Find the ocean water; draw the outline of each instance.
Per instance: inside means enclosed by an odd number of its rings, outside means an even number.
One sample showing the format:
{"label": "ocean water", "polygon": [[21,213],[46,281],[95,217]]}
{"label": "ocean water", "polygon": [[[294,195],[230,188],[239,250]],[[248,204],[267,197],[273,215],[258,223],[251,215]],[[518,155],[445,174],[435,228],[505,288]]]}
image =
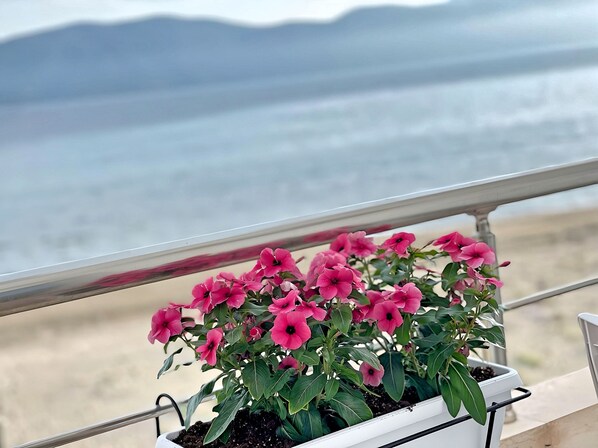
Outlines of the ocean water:
{"label": "ocean water", "polygon": [[[0,263],[0,273],[27,269],[268,221],[309,214],[331,208],[598,156],[598,67],[484,79],[409,88],[388,88],[335,95],[314,95],[286,100],[245,102],[242,106],[177,114],[177,102],[187,110],[194,94],[173,93],[166,109],[150,97],[119,100],[127,115],[112,122],[109,118],[123,109],[102,99],[40,106],[36,108],[0,106]],[[510,208],[516,213],[598,205],[598,189],[590,188]],[[60,127],[51,118],[63,116]],[[135,120],[150,114],[151,120]]]}

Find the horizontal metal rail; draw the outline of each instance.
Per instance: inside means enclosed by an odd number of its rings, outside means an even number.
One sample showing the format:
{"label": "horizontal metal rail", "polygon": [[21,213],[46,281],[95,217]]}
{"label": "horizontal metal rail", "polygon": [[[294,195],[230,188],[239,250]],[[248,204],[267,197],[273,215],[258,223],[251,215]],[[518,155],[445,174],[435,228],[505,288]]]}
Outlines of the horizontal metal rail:
{"label": "horizontal metal rail", "polygon": [[503,304],[503,310],[507,311],[515,309],[553,297],[568,293],[579,289],[598,284],[598,276],[596,277],[590,278],[580,281],[571,283],[536,293],[520,299]]}
{"label": "horizontal metal rail", "polygon": [[0,316],[12,314],[198,272],[254,259],[264,247],[273,246],[300,249],[331,241],[338,233],[363,230],[371,234],[400,227],[461,214],[474,214],[487,213],[501,205],[582,187],[598,184],[598,157],[585,161],[541,169],[435,190],[340,208],[306,217],[253,226],[127,251],[105,256],[0,276]]}
{"label": "horizontal metal rail", "polygon": [[[120,417],[115,419],[95,424],[62,434],[16,446],[15,448],[51,448],[61,446],[81,440],[92,437],[125,427],[134,424],[149,420],[174,411],[174,406],[171,404],[163,406],[157,406],[151,409]],[[214,399],[214,394],[206,397],[202,402]],[[187,403],[188,399],[177,403],[180,405]]]}

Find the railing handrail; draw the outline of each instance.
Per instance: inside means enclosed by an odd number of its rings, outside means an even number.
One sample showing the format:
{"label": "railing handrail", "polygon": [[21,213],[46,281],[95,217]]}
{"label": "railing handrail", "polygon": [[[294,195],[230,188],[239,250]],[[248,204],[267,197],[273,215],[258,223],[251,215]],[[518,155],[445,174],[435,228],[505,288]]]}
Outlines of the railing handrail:
{"label": "railing handrail", "polygon": [[308,216],[230,230],[78,261],[4,275],[0,275],[0,317],[7,315],[198,272],[255,259],[262,249],[269,246],[284,247],[293,250],[314,246],[331,241],[338,233],[362,230],[373,233],[461,214],[477,214],[490,212],[500,205],[583,187],[598,184],[598,157],[583,161],[539,169],[403,196],[393,197],[336,209]]}

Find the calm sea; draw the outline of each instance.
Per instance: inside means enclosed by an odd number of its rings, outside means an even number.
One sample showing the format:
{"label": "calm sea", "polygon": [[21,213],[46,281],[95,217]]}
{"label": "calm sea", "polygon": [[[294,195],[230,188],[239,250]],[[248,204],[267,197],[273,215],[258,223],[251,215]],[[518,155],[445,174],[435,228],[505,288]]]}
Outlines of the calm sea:
{"label": "calm sea", "polygon": [[[228,97],[228,107],[220,107],[219,96],[186,92],[113,100],[102,99],[40,106],[0,107],[0,255],[0,274],[263,222],[307,214],[345,205],[415,192],[524,170],[598,156],[598,69],[593,68],[417,87],[326,95],[245,101],[236,108]],[[592,188],[512,208],[513,213],[598,205],[598,190]]]}

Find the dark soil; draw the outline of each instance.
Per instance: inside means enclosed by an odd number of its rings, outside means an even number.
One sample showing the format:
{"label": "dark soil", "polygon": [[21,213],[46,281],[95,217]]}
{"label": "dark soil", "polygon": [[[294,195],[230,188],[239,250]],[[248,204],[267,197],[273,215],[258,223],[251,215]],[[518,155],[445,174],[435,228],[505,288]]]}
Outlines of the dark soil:
{"label": "dark soil", "polygon": [[[290,448],[298,444],[290,440],[278,438],[276,434],[276,429],[280,424],[280,420],[276,415],[263,412],[251,415],[247,410],[240,410],[232,424],[231,436],[226,444],[217,441],[205,446],[212,448]],[[383,386],[374,388],[369,388],[378,396],[366,395],[366,402],[371,409],[375,417],[403,408],[409,408],[420,401],[414,388],[407,388],[400,402],[396,402],[384,393]],[[210,426],[210,423],[197,422],[187,430],[183,430],[174,441],[185,448],[201,448],[203,440]],[[491,367],[476,367],[470,371],[474,379],[479,382],[492,378],[496,375]]]}
{"label": "dark soil", "polygon": [[[230,437],[226,444],[216,441],[205,446],[212,448],[290,448],[296,444],[288,439],[281,439],[276,436],[276,429],[280,424],[280,419],[276,415],[263,412],[264,413],[251,414],[246,410],[240,410],[230,426],[232,429]],[[193,425],[187,430],[181,432],[174,442],[186,448],[197,448],[202,447],[203,440],[211,424],[198,422]]]}

